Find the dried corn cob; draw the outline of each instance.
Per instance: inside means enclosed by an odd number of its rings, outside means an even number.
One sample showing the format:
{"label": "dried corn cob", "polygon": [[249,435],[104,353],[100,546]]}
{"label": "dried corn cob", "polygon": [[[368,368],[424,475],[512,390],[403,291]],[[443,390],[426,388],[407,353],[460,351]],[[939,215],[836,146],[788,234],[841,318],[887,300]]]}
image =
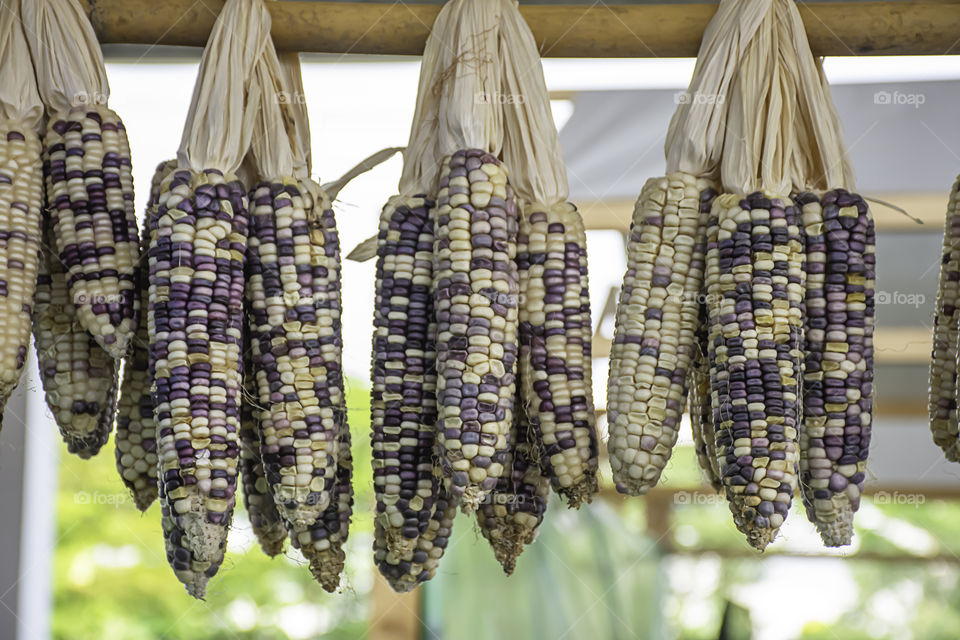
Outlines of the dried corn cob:
{"label": "dried corn cob", "polygon": [[372,356],[371,435],[374,486],[377,502],[377,521],[382,528],[389,551],[399,554],[409,551],[430,524],[437,479],[433,472],[434,445],[436,438],[436,374],[435,319],[431,297],[433,242],[433,222],[428,216],[434,202],[423,196],[391,199],[381,215],[377,254],[376,294]]}
{"label": "dried corn cob", "polygon": [[802,317],[805,251],[798,211],[789,199],[770,198],[759,192],[743,197],[731,193],[718,197],[713,205],[707,245],[707,282],[710,318],[709,348],[712,402],[718,460],[721,466],[721,477],[736,524],[751,545],[761,550],[774,539],[787,514],[797,481],[798,394],[802,363]]}
{"label": "dried corn cob", "polygon": [[705,317],[705,308],[701,307],[701,319],[696,332],[696,346],[689,373],[689,412],[695,450],[699,465],[708,483],[717,491],[721,490],[720,470],[716,455],[716,447],[711,400],[707,334],[707,321]]}
{"label": "dried corn cob", "polygon": [[518,406],[514,412],[515,426],[511,433],[512,444],[507,464],[509,473],[500,478],[495,489],[478,509],[476,515],[481,532],[493,548],[495,556],[507,575],[513,574],[517,559],[526,545],[534,541],[546,510],[550,489],[550,480],[542,474],[536,459],[539,454],[535,431],[530,425],[524,410]]}
{"label": "dried corn cob", "polygon": [[338,447],[336,479],[330,504],[315,522],[305,527],[295,526],[289,527],[290,538],[294,546],[300,550],[309,562],[311,573],[326,591],[332,593],[338,588],[345,561],[343,546],[347,540],[353,509],[353,503],[351,438],[348,426],[344,423],[337,436]]}
{"label": "dried corn cob", "polygon": [[283,517],[292,524],[304,527],[314,522],[330,503],[336,470],[336,436],[344,421],[342,387],[331,382],[341,376],[342,347],[339,300],[339,249],[335,226],[325,230],[324,219],[334,220],[329,201],[320,189],[286,180],[280,183],[263,182],[250,194],[253,208],[246,291],[256,387],[264,469]]}
{"label": "dried corn cob", "polygon": [[[142,304],[136,335],[125,358],[125,362],[118,400],[116,427],[114,439],[117,469],[124,483],[133,495],[137,508],[144,512],[158,496],[157,481],[156,427],[153,411],[149,367],[149,346],[147,304]],[[144,228],[141,241],[144,246],[141,252],[141,262],[138,266],[138,278],[142,301],[147,301],[149,264],[145,261],[149,244],[149,223],[158,203],[162,181],[176,168],[176,161],[172,160],[159,164],[153,177]]]}
{"label": "dried corn cob", "polygon": [[703,282],[703,262],[694,260],[694,248],[701,243],[705,230],[700,218],[700,196],[711,184],[688,174],[678,172],[666,177],[648,180],[637,202],[628,249],[628,266],[620,296],[608,385],[609,454],[617,490],[633,495],[644,494],[656,484],[671,454],[686,401],[687,374],[694,349],[694,333],[697,324],[698,298]]}
{"label": "dried corn cob", "polygon": [[435,236],[433,296],[437,317],[437,360],[439,417],[438,438],[445,481],[450,494],[462,502],[463,511],[472,513],[504,473],[515,391],[518,315],[518,276],[516,264],[517,208],[503,168],[496,158],[477,149],[456,152],[444,160],[435,212]]}
{"label": "dried corn cob", "polygon": [[29,344],[38,268],[38,252],[41,244],[42,176],[40,156],[41,144],[33,129],[24,123],[6,121],[0,124],[0,228],[0,315],[4,328],[3,341],[0,347],[0,411],[16,387],[21,376]]}
{"label": "dried corn cob", "polygon": [[374,560],[380,572],[394,590],[401,593],[410,591],[434,576],[449,541],[458,506],[457,500],[448,494],[438,477],[438,492],[434,501],[434,508],[426,531],[418,537],[412,550],[399,554],[387,549],[384,528],[375,520],[374,551]]}
{"label": "dried corn cob", "polygon": [[153,380],[153,401],[157,430],[162,509],[173,520],[166,529],[177,534],[173,546],[187,550],[187,559],[179,557],[174,569],[194,597],[202,597],[207,579],[221,563],[234,506],[239,456],[239,430],[242,371],[241,349],[243,318],[244,257],[247,243],[246,191],[233,177],[212,169],[199,173],[180,169],[164,180],[157,210],[151,221],[148,328],[150,339],[150,373]]}
{"label": "dried corn cob", "polygon": [[245,349],[244,366],[244,393],[241,405],[241,412],[239,436],[240,444],[240,472],[244,502],[253,531],[264,553],[271,557],[275,556],[282,552],[287,535],[286,526],[279,513],[263,468],[260,443],[260,427],[256,418],[256,399],[252,361],[248,345]]}
{"label": "dried corn cob", "polygon": [[47,243],[42,252],[36,288],[33,330],[38,358],[40,377],[46,400],[69,451],[85,459],[97,454],[108,439],[112,428],[117,399],[117,363],[79,324],[74,306],[70,303],[66,274],[55,253],[51,249],[52,234],[48,224]]}
{"label": "dried corn cob", "polygon": [[[688,407],[697,459],[707,481],[717,491],[721,490],[720,469],[716,454],[716,444],[711,401],[710,378],[710,362],[708,356],[708,319],[706,287],[704,281],[699,296],[698,322],[695,334],[695,348],[692,355],[689,376],[689,402]],[[716,193],[712,187],[700,193],[700,223],[706,231],[708,227],[711,207]],[[693,261],[700,264],[700,268],[705,274],[706,235],[694,248]]]}
{"label": "dried corn cob", "polygon": [[529,214],[521,217],[517,246],[521,306],[519,310],[520,370],[523,383],[520,396],[530,418],[530,424],[538,444],[535,459],[540,459],[544,472],[558,492],[565,496],[571,506],[578,507],[584,501],[588,502],[596,491],[597,447],[591,385],[589,300],[584,318],[582,297],[586,273],[581,273],[581,259],[585,257],[585,236],[581,238],[577,228],[580,216],[571,205],[561,204],[555,207],[530,206]]}
{"label": "dried corn cob", "polygon": [[806,367],[804,397],[804,422],[801,434],[801,487],[808,516],[818,529],[826,546],[841,546],[851,543],[853,514],[859,507],[865,472],[872,421],[872,346],[874,299],[873,224],[867,204],[860,196],[839,189],[827,192],[818,203],[812,194],[801,194],[808,248]]}
{"label": "dried corn cob", "polygon": [[929,396],[928,405],[930,425],[934,441],[943,451],[948,460],[960,462],[960,443],[958,429],[957,397],[956,393],[957,377],[958,342],[960,338],[960,239],[960,177],[951,189],[944,230],[938,292],[934,317],[933,348],[929,376]]}
{"label": "dried corn cob", "polygon": [[92,104],[76,106],[53,116],[48,124],[44,145],[44,169],[47,201],[55,228],[56,249],[68,273],[70,297],[77,310],[77,319],[114,358],[122,358],[134,335],[139,317],[140,297],[136,275],[139,253],[129,146],[125,129],[119,117],[105,105]]}

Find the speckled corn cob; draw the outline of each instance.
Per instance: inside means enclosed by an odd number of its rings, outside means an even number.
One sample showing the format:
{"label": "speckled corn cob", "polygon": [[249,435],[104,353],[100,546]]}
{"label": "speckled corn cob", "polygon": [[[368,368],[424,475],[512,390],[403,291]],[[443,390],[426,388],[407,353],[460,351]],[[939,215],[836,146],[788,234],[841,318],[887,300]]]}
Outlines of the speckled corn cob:
{"label": "speckled corn cob", "polygon": [[694,337],[698,315],[698,298],[703,284],[703,261],[694,259],[694,248],[703,242],[705,231],[700,212],[701,193],[709,188],[709,183],[679,171],[666,177],[648,180],[637,202],[628,247],[628,264],[618,305],[616,326],[610,361],[607,405],[609,429],[608,447],[613,475],[618,491],[632,495],[644,494],[657,483],[676,442],[679,423],[686,403],[688,369],[695,346]]}
{"label": "speckled corn cob", "polygon": [[126,356],[118,401],[116,425],[114,440],[117,469],[124,483],[133,495],[135,504],[139,510],[146,511],[158,496],[157,479],[156,425],[153,412],[149,366],[149,345],[147,309],[149,265],[146,258],[149,247],[149,224],[158,203],[162,182],[176,167],[176,161],[171,160],[158,165],[152,181],[141,242],[143,246],[141,262],[138,266],[138,277],[142,301],[137,331]]}
{"label": "speckled corn cob", "polygon": [[396,591],[401,593],[410,591],[434,576],[449,541],[458,506],[456,499],[449,495],[438,480],[438,493],[434,501],[434,508],[426,531],[418,537],[412,550],[400,554],[387,550],[384,529],[375,520],[374,549],[374,562],[390,586]]}
{"label": "speckled corn cob", "polygon": [[32,128],[22,123],[8,121],[0,123],[0,321],[4,327],[0,342],[0,412],[19,382],[29,347],[35,291],[38,269],[38,253],[42,239],[41,224],[43,198],[40,142]]}
{"label": "speckled corn cob", "polygon": [[122,358],[134,334],[139,317],[140,296],[136,276],[139,253],[129,146],[125,129],[119,117],[106,106],[93,104],[73,107],[70,111],[57,113],[48,122],[44,146],[44,168],[47,202],[55,229],[56,246],[60,259],[67,269],[71,300],[76,307],[78,320],[114,358]]}
{"label": "speckled corn cob", "polygon": [[424,196],[391,199],[381,215],[377,254],[376,292],[371,373],[371,435],[374,487],[377,503],[376,519],[383,530],[388,550],[401,555],[412,549],[429,524],[438,478],[433,474],[434,447],[436,440],[436,325],[431,296],[433,243],[433,223],[428,214],[434,203]]}
{"label": "speckled corn cob", "polygon": [[515,391],[519,283],[516,263],[517,209],[505,172],[498,159],[479,150],[458,151],[444,160],[434,218],[435,226],[433,296],[437,317],[437,360],[439,417],[438,441],[447,489],[467,513],[474,511],[504,473]]}
{"label": "speckled corn cob", "polygon": [[334,219],[328,198],[318,189],[286,180],[261,183],[251,192],[252,222],[248,256],[248,277],[246,287],[257,398],[264,469],[284,519],[300,527],[313,523],[330,503],[336,470],[336,437],[344,422],[342,388],[331,382],[341,376],[342,345],[339,300],[339,248],[335,225],[325,229],[324,218]]}
{"label": "speckled corn cob", "polygon": [[[709,321],[707,307],[708,299],[705,280],[699,295],[698,322],[695,334],[695,348],[692,355],[689,373],[689,393],[688,410],[691,421],[692,432],[697,459],[707,481],[715,491],[720,491],[722,487],[720,480],[720,467],[716,454],[716,443],[711,400],[710,379],[710,367],[708,341]],[[711,207],[716,194],[714,188],[709,188],[700,195],[700,223],[706,231],[709,225]],[[702,268],[705,274],[706,234],[694,249],[694,262],[705,264]]]}
{"label": "speckled corn cob", "polygon": [[[107,441],[112,428],[117,399],[118,375],[117,362],[99,346],[77,320],[75,307],[70,303],[66,273],[47,243],[42,253],[36,287],[33,330],[38,358],[40,377],[46,400],[69,452],[86,459],[96,455]],[[49,229],[45,240],[53,241]]]}
{"label": "speckled corn cob", "polygon": [[241,405],[241,414],[239,435],[240,445],[240,467],[241,485],[245,507],[254,533],[264,553],[272,558],[282,552],[287,535],[287,530],[274,501],[273,494],[263,468],[260,443],[260,427],[257,420],[255,385],[251,358],[248,345],[245,349],[244,366],[244,393]]}
{"label": "speckled corn cob", "polygon": [[943,451],[948,460],[960,462],[960,440],[958,434],[958,407],[956,391],[957,377],[958,342],[960,342],[960,282],[960,177],[952,187],[945,221],[938,291],[934,316],[933,347],[929,375],[928,407],[930,426],[934,441]]}
{"label": "speckled corn cob", "polygon": [[[696,333],[696,349],[693,356],[689,373],[689,400],[688,409],[690,417],[694,445],[698,463],[707,481],[714,490],[718,491],[722,488],[719,465],[716,454],[716,445],[711,400],[707,334],[707,319],[702,317]],[[700,310],[705,316],[705,307]]]}
{"label": "speckled corn cob", "polygon": [[826,193],[819,202],[810,202],[815,196],[803,193],[797,200],[802,203],[808,246],[806,369],[804,377],[804,422],[801,434],[801,488],[808,516],[818,529],[826,546],[842,546],[850,543],[853,532],[853,514],[859,507],[865,473],[872,423],[874,272],[873,222],[867,204],[860,196],[839,189]]}
{"label": "speckled corn cob", "polygon": [[805,251],[799,212],[789,199],[772,198],[758,192],[745,197],[726,193],[715,200],[708,230],[707,261],[707,285],[710,319],[709,345],[711,388],[718,459],[720,463],[722,480],[735,523],[751,545],[761,550],[774,539],[787,514],[797,482],[799,400],[798,395],[803,356],[802,318],[803,314]]}
{"label": "speckled corn cob", "polygon": [[478,509],[476,515],[480,530],[493,549],[495,556],[507,575],[513,574],[517,559],[526,545],[534,541],[546,510],[550,489],[550,480],[541,473],[540,467],[537,463],[538,449],[535,432],[528,423],[525,411],[518,406],[514,414],[516,423],[511,435],[511,448],[507,464],[508,473],[499,479],[497,486]]}
{"label": "speckled corn cob", "polygon": [[344,423],[337,436],[338,453],[336,479],[330,504],[315,522],[305,527],[295,526],[290,528],[290,537],[295,547],[299,548],[310,564],[311,573],[326,591],[333,592],[338,588],[345,561],[343,547],[348,537],[353,508],[351,437],[348,426]]}
{"label": "speckled corn cob", "polygon": [[161,506],[173,521],[167,528],[178,533],[173,546],[187,551],[187,559],[179,558],[173,568],[193,596],[202,598],[207,579],[222,561],[234,506],[239,458],[240,403],[242,390],[243,268],[247,242],[247,217],[245,188],[233,178],[213,169],[198,173],[180,169],[164,180],[157,213],[151,218],[149,259],[150,275],[148,326],[150,341],[150,372],[154,381],[153,400],[157,429]]}
{"label": "speckled corn cob", "polygon": [[517,262],[520,279],[519,337],[520,341],[519,371],[523,380],[520,397],[530,416],[530,427],[535,434],[535,460],[539,459],[547,476],[557,491],[566,497],[571,506],[578,507],[584,501],[588,502],[597,490],[597,451],[589,359],[591,335],[584,335],[584,325],[590,326],[588,305],[584,319],[582,295],[581,248],[585,257],[585,239],[578,236],[579,215],[571,205],[561,204],[552,208],[533,205],[521,219],[517,245]]}

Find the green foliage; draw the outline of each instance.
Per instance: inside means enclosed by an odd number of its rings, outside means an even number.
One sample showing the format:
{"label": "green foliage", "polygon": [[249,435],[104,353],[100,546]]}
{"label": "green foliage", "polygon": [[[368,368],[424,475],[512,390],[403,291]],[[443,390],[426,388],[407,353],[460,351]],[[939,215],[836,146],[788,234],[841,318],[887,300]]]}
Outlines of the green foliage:
{"label": "green foliage", "polygon": [[354,437],[356,507],[347,556],[344,593],[329,595],[314,582],[300,554],[288,546],[284,555],[270,560],[258,547],[239,498],[224,565],[209,585],[207,601],[201,603],[188,596],[167,565],[156,503],[144,514],[138,512],[115,471],[112,442],[94,459],[85,462],[64,452],[61,457],[54,587],[53,637],[65,640],[100,640],[107,637],[128,640],[275,640],[319,638],[334,640],[361,637],[366,631],[371,578],[372,486],[369,445],[368,391],[360,385],[348,388],[349,419]]}

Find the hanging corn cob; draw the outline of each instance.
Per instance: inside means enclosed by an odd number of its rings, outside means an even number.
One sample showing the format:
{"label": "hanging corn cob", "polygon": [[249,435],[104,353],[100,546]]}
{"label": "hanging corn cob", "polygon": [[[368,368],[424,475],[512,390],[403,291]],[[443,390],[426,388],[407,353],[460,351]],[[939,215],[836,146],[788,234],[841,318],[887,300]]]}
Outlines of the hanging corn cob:
{"label": "hanging corn cob", "polygon": [[[229,124],[246,120],[245,112],[258,107],[248,102],[245,88],[261,48],[256,45],[269,38],[270,16],[263,3],[228,0],[212,33],[203,58],[178,157],[180,167],[163,181],[156,214],[151,219],[149,311],[150,360],[159,463],[160,496],[169,561],[191,595],[203,598],[207,581],[221,565],[234,506],[240,451],[239,433],[242,386],[242,357],[244,266],[248,231],[246,188],[233,175],[249,147],[250,131]],[[210,92],[202,90],[217,78],[234,78],[210,103]]]}
{"label": "hanging corn cob", "polygon": [[[133,495],[135,504],[140,511],[145,511],[157,497],[157,481],[156,426],[153,413],[149,367],[149,345],[147,304],[142,304],[140,311],[137,333],[126,356],[117,407],[116,432],[114,438],[117,469],[124,483]],[[149,224],[158,204],[162,182],[176,167],[176,161],[171,160],[159,164],[152,179],[143,232],[141,237],[144,247],[142,252],[143,262],[138,268],[141,299],[146,302],[149,288],[148,275],[147,251],[149,244]]]}
{"label": "hanging corn cob", "polygon": [[371,413],[374,487],[377,500],[377,519],[389,551],[399,554],[409,551],[429,525],[437,488],[433,467],[436,436],[436,349],[434,339],[436,328],[430,291],[432,280],[433,222],[428,213],[434,202],[422,196],[404,198],[397,196],[388,203],[381,216],[378,240],[372,371]]}
{"label": "hanging corn cob", "polygon": [[518,406],[514,413],[515,424],[511,434],[512,447],[506,463],[507,473],[498,480],[497,486],[475,513],[481,532],[493,548],[495,556],[507,575],[513,574],[517,559],[526,545],[534,541],[546,510],[550,487],[550,480],[543,475],[537,462],[538,446],[534,432],[528,422],[525,411]]}
{"label": "hanging corn cob", "polygon": [[510,167],[522,210],[517,258],[520,275],[520,376],[523,380],[519,403],[526,409],[534,447],[528,452],[515,451],[514,462],[523,461],[528,453],[542,467],[543,473],[572,508],[589,501],[597,490],[598,453],[592,392],[592,328],[587,287],[586,235],[577,209],[566,201],[569,189],[536,41],[515,5],[503,8],[501,31],[503,74],[501,94],[514,97],[515,104],[504,110],[504,162]]}
{"label": "hanging corn cob", "polygon": [[772,198],[756,192],[745,198],[727,193],[715,199],[713,213],[715,220],[708,229],[707,276],[710,317],[709,349],[717,455],[721,468],[721,478],[737,527],[746,535],[749,543],[761,550],[772,541],[788,512],[797,480],[799,396],[802,348],[802,317],[805,253],[798,212],[789,200]]}
{"label": "hanging corn cob", "polygon": [[122,358],[136,331],[141,298],[136,276],[140,246],[137,231],[129,145],[123,122],[107,105],[109,93],[102,55],[91,24],[76,0],[40,0],[24,4],[24,18],[40,83],[40,91],[49,113],[43,151],[47,205],[55,231],[54,238],[59,258],[67,271],[70,299],[77,309],[77,320],[113,358]]}
{"label": "hanging corn cob", "polygon": [[444,455],[441,461],[454,496],[462,495],[464,511],[472,511],[494,487],[505,466],[510,429],[503,426],[512,421],[517,349],[518,304],[518,276],[516,263],[517,209],[500,161],[478,149],[455,152],[444,161],[434,218],[435,226],[433,293],[437,314],[438,442]]}
{"label": "hanging corn cob", "polygon": [[628,268],[618,303],[617,326],[611,353],[607,408],[610,433],[608,448],[618,490],[632,495],[645,493],[656,484],[676,442],[679,423],[686,401],[688,371],[696,346],[694,335],[698,323],[699,297],[703,280],[702,260],[696,259],[696,248],[703,245],[705,232],[700,211],[701,194],[712,188],[709,182],[679,171],[664,178],[648,180],[637,203],[628,246]]}
{"label": "hanging corn cob", "polygon": [[37,134],[43,114],[26,40],[21,26],[19,2],[0,11],[0,51],[4,51],[4,61],[0,69],[0,323],[4,331],[0,337],[0,412],[19,382],[29,346],[41,237],[42,191],[41,144]]}
{"label": "hanging corn cob", "polygon": [[930,426],[934,441],[943,451],[949,461],[960,461],[960,435],[958,435],[957,380],[958,345],[960,341],[960,178],[958,178],[951,190],[944,228],[938,290],[934,317],[933,344],[929,376],[929,392],[928,407]]}
{"label": "hanging corn cob", "polygon": [[264,471],[261,454],[259,427],[256,417],[256,406],[257,400],[254,388],[254,376],[248,346],[245,350],[244,365],[244,394],[241,406],[241,414],[239,435],[240,445],[240,472],[244,502],[253,531],[264,553],[272,558],[282,552],[287,535],[286,526],[281,517],[273,498],[272,492]]}
{"label": "hanging corn cob", "polygon": [[801,189],[835,187],[821,196],[801,192],[795,199],[801,207],[807,245],[807,285],[803,422],[800,441],[800,485],[807,516],[815,524],[826,546],[841,546],[852,542],[854,512],[858,509],[863,488],[872,424],[873,339],[875,258],[873,219],[865,200],[841,187],[852,188],[853,178],[839,120],[820,61],[811,54],[799,13],[792,3],[778,4],[778,28],[789,37],[780,37],[781,56],[795,56],[798,70],[797,164],[804,168],[803,181],[794,187]]}
{"label": "hanging corn cob", "polygon": [[58,259],[47,244],[44,249],[36,286],[33,329],[38,357],[40,377],[45,393],[45,398],[69,452],[86,459],[96,455],[108,439],[112,428],[117,397],[117,363],[78,323],[74,306],[70,303],[67,285],[67,276]]}

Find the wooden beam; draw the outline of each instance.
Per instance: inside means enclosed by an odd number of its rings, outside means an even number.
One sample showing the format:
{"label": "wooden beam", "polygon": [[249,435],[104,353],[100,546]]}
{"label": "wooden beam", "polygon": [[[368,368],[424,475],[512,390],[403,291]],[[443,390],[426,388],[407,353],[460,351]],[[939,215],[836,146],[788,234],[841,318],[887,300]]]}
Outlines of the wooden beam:
{"label": "wooden beam", "polygon": [[[556,57],[695,57],[704,29],[716,10],[716,3],[659,2],[643,1],[626,4],[589,3],[523,5],[519,8],[533,31],[543,55]],[[893,0],[866,2],[849,1],[841,2],[802,3],[799,7],[813,51],[819,55],[869,55],[944,54],[954,52],[960,27],[960,0]],[[309,52],[419,55],[441,5],[373,2],[300,1],[269,2],[273,20],[273,34],[279,49]],[[203,46],[224,0],[83,0],[102,43]]]}
{"label": "wooden beam", "polygon": [[[877,229],[882,232],[942,232],[950,192],[945,188],[942,192],[899,192],[891,193],[883,192],[866,194],[872,199],[871,210],[874,216]],[[628,231],[631,220],[635,199],[611,199],[602,201],[581,201],[576,203],[588,229]],[[878,200],[905,210],[910,217],[892,207],[879,204]],[[920,220],[922,224],[918,224],[913,218]]]}
{"label": "wooden beam", "polygon": [[420,604],[421,588],[405,594],[395,593],[381,575],[375,571],[374,583],[372,587],[369,628],[365,637],[369,640],[417,640],[421,635]]}

